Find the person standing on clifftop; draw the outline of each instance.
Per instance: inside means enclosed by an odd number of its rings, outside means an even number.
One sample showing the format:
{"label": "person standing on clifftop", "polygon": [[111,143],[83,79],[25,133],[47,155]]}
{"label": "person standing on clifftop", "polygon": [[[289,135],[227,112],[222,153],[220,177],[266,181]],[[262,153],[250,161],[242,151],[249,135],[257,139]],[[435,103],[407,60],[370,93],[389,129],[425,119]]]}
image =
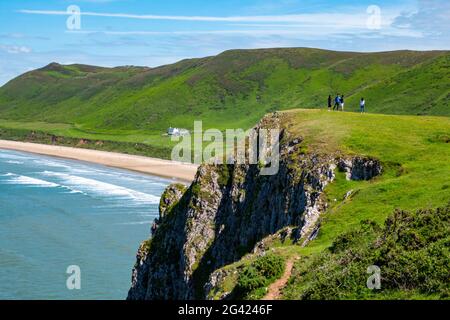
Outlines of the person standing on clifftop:
{"label": "person standing on clifftop", "polygon": [[361,113],[365,113],[365,99],[363,98],[361,98],[360,103],[360,111]]}
{"label": "person standing on clifftop", "polygon": [[335,103],[333,109],[334,110],[339,110],[340,101],[340,97],[339,92],[335,98]]}
{"label": "person standing on clifftop", "polygon": [[329,95],[328,100],[328,111],[331,111],[332,105],[332,99],[331,95]]}
{"label": "person standing on clifftop", "polygon": [[340,103],[341,111],[344,111],[344,95],[342,95],[340,99]]}

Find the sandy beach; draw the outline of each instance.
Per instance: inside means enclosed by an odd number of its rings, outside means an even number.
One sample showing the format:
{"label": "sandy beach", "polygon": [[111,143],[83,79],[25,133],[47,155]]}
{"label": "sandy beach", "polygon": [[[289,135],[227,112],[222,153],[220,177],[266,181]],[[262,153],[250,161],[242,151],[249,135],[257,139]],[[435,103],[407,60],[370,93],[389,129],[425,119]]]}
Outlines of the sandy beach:
{"label": "sandy beach", "polygon": [[188,183],[193,181],[198,166],[196,165],[140,156],[86,149],[59,146],[0,140],[0,149],[4,149],[28,152],[33,153],[70,159],[85,161],[104,165],[112,167],[125,169],[166,178],[173,179]]}

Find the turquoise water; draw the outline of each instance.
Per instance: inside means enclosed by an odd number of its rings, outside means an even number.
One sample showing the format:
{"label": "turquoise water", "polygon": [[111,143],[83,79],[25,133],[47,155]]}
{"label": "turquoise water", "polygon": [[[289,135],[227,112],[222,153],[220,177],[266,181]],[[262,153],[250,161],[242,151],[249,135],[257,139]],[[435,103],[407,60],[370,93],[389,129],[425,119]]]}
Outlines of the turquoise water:
{"label": "turquoise water", "polygon": [[[11,151],[0,150],[0,299],[125,299],[130,283],[131,271],[135,261],[135,255],[140,242],[149,236],[151,223],[158,214],[159,197],[170,181],[164,179],[136,174],[132,172],[81,162]],[[67,279],[70,275],[66,272],[69,265],[78,265],[81,271],[81,290],[68,290],[66,284]]]}

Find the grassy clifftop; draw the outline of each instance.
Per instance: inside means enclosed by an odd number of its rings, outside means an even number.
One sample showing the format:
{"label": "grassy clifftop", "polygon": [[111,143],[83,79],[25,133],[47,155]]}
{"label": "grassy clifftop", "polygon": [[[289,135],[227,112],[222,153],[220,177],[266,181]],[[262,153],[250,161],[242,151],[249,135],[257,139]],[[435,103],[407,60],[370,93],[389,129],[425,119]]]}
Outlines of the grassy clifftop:
{"label": "grassy clifftop", "polygon": [[186,60],[157,68],[131,67],[104,68],[81,65],[61,65],[53,63],[43,68],[23,74],[0,88],[0,119],[71,124],[86,130],[151,130],[162,131],[171,125],[191,128],[194,120],[202,119],[207,126],[220,128],[250,127],[263,115],[269,111],[297,108],[317,108],[325,106],[328,94],[342,93],[347,95],[347,110],[356,110],[361,96],[365,97],[369,111],[393,114],[411,114],[450,115],[449,93],[450,83],[450,54],[445,51],[418,52],[412,51],[402,51],[374,53],[337,52],[317,49],[295,48],[280,49],[240,50],[227,51],[214,57]]}
{"label": "grassy clifftop", "polygon": [[[445,117],[428,117],[343,113],[314,110],[294,110],[285,112],[284,125],[293,137],[302,136],[306,147],[301,150],[305,153],[362,155],[379,159],[383,167],[383,174],[369,181],[348,181],[343,172],[337,172],[335,180],[323,191],[328,203],[328,209],[322,214],[318,236],[304,247],[280,236],[283,232],[266,240],[267,250],[288,260],[299,256],[288,284],[281,296],[290,299],[340,299],[367,298],[382,299],[437,298],[448,297],[448,258],[448,245],[449,211],[447,205],[450,199],[450,119]],[[247,255],[242,260],[223,268],[228,276],[222,282],[216,297],[220,297],[223,292],[232,292],[241,279],[235,276],[251,267],[256,259],[255,255]],[[366,288],[367,268],[371,265],[381,266],[382,290],[372,291]],[[261,297],[265,290],[258,287],[247,293],[247,297]],[[439,207],[443,208],[437,211],[431,209]],[[249,283],[255,279],[244,279]]]}

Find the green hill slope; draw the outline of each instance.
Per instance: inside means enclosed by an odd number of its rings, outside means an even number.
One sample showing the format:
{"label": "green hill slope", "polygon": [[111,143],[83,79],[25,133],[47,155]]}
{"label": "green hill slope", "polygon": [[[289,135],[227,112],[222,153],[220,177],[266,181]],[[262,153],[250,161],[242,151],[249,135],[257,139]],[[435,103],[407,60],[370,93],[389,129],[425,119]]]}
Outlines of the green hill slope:
{"label": "green hill slope", "polygon": [[357,53],[298,48],[292,49],[233,50],[209,58],[187,60],[154,69],[134,67],[102,68],[82,65],[63,66],[53,63],[41,69],[27,73],[9,82],[0,89],[0,118],[24,121],[38,121],[75,124],[84,129],[164,130],[170,125],[190,128],[194,119],[202,119],[208,126],[221,128],[242,126],[249,127],[268,111],[296,108],[319,108],[325,105],[328,94],[343,93],[348,97],[348,110],[357,110],[357,100],[364,94],[369,111],[396,114],[450,115],[450,53],[441,51],[424,52],[402,51],[375,53]]}

